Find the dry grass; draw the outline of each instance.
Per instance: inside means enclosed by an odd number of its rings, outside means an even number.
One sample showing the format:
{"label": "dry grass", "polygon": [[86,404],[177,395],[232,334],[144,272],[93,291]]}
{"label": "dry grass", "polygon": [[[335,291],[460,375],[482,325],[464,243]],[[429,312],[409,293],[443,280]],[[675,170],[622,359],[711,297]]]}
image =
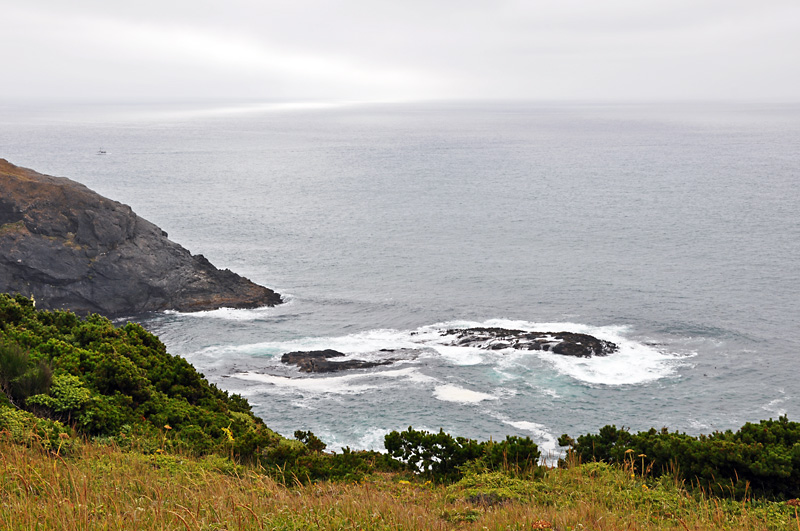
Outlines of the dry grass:
{"label": "dry grass", "polygon": [[800,531],[800,525],[791,505],[768,503],[755,504],[699,498],[689,494],[675,481],[648,482],[623,470],[597,465],[549,471],[543,479],[524,481],[497,474],[477,474],[454,486],[438,486],[395,475],[376,475],[359,484],[325,483],[287,488],[275,482],[262,470],[240,467],[220,458],[193,460],[167,455],[143,455],[96,444],[84,444],[68,459],[0,439],[0,528],[4,530],[222,530],[512,530],[535,529],[578,530],[710,530],[727,529]]}

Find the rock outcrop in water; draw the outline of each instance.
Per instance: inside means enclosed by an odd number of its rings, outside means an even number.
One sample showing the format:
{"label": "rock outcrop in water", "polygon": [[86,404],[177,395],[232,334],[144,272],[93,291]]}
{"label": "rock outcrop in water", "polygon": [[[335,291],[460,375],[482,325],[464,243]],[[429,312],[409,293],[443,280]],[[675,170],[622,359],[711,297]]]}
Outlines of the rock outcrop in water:
{"label": "rock outcrop in water", "polygon": [[[617,351],[619,347],[612,342],[602,340],[586,334],[567,332],[536,332],[499,328],[477,328],[451,329],[441,331],[442,337],[453,336],[450,346],[473,347],[488,350],[496,350],[511,349],[544,351],[567,356],[578,357],[606,356]],[[314,373],[326,373],[354,369],[362,369],[391,364],[401,359],[415,358],[420,350],[404,348],[399,350],[391,349],[381,349],[372,354],[393,353],[397,357],[376,361],[352,359],[337,361],[333,359],[345,357],[344,353],[331,349],[311,351],[299,351],[283,354],[281,362],[299,367],[301,372]]]}
{"label": "rock outcrop in water", "polygon": [[509,348],[524,350],[534,350],[547,351],[568,356],[581,357],[604,356],[615,352],[619,349],[616,344],[584,334],[567,332],[530,332],[500,328],[469,328],[465,329],[452,329],[443,331],[441,335],[451,335],[456,337],[452,345],[474,347],[490,350],[499,350]]}
{"label": "rock outcrop in water", "polygon": [[43,175],[0,159],[0,291],[34,296],[38,307],[44,309],[68,309],[81,314],[92,312],[115,316],[162,310],[195,311],[225,307],[246,308],[275,305],[282,302],[280,295],[228,270],[219,270],[201,255],[194,256],[182,246],[169,240],[161,229],[136,215],[128,206],[101,196],[81,184],[68,179]]}
{"label": "rock outcrop in water", "polygon": [[330,358],[344,357],[346,354],[330,349],[319,351],[299,351],[283,354],[280,360],[284,363],[297,365],[302,372],[321,373],[327,373],[353,369],[370,368],[378,366],[391,364],[393,360],[376,361],[354,360],[330,361]]}

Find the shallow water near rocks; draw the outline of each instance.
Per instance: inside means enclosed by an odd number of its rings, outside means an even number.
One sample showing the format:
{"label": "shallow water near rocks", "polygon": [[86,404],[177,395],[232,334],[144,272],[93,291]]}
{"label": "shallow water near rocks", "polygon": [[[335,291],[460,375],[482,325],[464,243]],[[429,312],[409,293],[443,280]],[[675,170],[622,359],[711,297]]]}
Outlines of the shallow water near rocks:
{"label": "shallow water near rocks", "polygon": [[[529,434],[548,452],[558,452],[555,440],[564,431],[576,436],[612,423],[638,429],[663,426],[693,433],[737,428],[747,421],[800,413],[797,325],[800,321],[800,107],[793,105],[737,104],[653,104],[645,105],[486,103],[478,104],[341,104],[309,108],[251,105],[0,106],[0,157],[43,173],[69,177],[131,207],[188,249],[284,294],[287,302],[279,307],[138,317],[149,329],[221,387],[245,395],[268,425],[289,437],[297,429],[311,430],[334,448],[381,448],[384,433],[410,426],[482,439]],[[472,326],[586,333],[619,344],[619,351],[605,358],[579,359],[541,351],[491,350],[452,346],[441,330]],[[397,359],[392,365],[334,374],[307,374],[279,362],[283,352],[331,348],[346,353],[349,359]]]}

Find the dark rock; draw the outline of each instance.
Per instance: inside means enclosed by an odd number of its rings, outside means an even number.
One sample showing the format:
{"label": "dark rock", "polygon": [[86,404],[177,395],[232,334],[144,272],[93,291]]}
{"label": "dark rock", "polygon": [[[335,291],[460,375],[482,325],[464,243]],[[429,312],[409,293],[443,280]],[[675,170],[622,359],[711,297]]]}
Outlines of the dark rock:
{"label": "dark rock", "polygon": [[35,297],[38,309],[68,309],[80,314],[92,312],[112,317],[160,310],[197,311],[224,307],[247,308],[276,305],[282,302],[280,295],[228,270],[219,270],[201,255],[193,256],[188,250],[166,238],[166,233],[153,224],[139,217],[127,206],[101,196],[82,185],[69,179],[43,175],[0,160],[0,291]]}
{"label": "dark rock", "polygon": [[549,351],[557,354],[580,357],[604,356],[617,351],[619,347],[614,343],[596,338],[586,334],[567,332],[530,332],[499,328],[469,328],[465,329],[450,329],[442,332],[442,335],[452,335],[456,337],[452,345],[475,347],[490,350],[499,350],[507,348],[512,348],[522,350],[532,350]]}
{"label": "dark rock", "polygon": [[331,358],[346,356],[343,353],[330,349],[320,351],[299,351],[287,353],[282,356],[281,361],[284,363],[297,365],[302,372],[326,373],[352,369],[372,368],[373,367],[391,364],[394,360],[387,360],[374,362],[362,360],[328,361]]}

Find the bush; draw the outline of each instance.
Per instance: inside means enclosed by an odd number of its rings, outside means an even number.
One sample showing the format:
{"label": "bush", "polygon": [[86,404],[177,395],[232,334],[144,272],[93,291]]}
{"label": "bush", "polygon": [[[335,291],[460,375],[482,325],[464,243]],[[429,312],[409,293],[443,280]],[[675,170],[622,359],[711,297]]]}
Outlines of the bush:
{"label": "bush", "polygon": [[318,453],[323,451],[328,446],[323,441],[310,431],[295,430],[294,437],[301,442],[310,450]]}
{"label": "bush", "polygon": [[56,452],[62,455],[70,452],[76,447],[77,443],[72,433],[59,422],[39,418],[32,414],[12,407],[0,406],[0,436],[4,436],[16,443],[22,444],[35,448],[40,448],[46,451]]}
{"label": "bush", "polygon": [[52,370],[49,364],[43,360],[33,361],[28,352],[12,341],[4,340],[0,335],[0,387],[5,395],[7,401],[23,407],[28,397],[45,392],[49,389],[52,378]]}
{"label": "bush", "polygon": [[83,384],[80,378],[67,374],[63,374],[54,378],[48,394],[38,394],[30,397],[26,402],[27,406],[42,406],[59,415],[66,416],[67,420],[74,414],[79,413],[91,400],[91,392]]}
{"label": "bush", "polygon": [[569,452],[584,462],[597,460],[609,463],[625,464],[637,473],[650,472],[657,476],[666,473],[674,473],[713,494],[743,498],[753,494],[779,499],[800,497],[800,423],[790,421],[783,415],[777,420],[762,420],[758,424],[748,423],[735,433],[730,430],[696,437],[663,429],[659,431],[654,429],[634,434],[625,429],[618,429],[614,426],[605,426],[596,434],[583,435],[574,440],[564,434],[559,440],[559,444],[570,447]]}
{"label": "bush", "polygon": [[517,471],[531,469],[537,466],[540,453],[536,444],[528,437],[507,437],[505,441],[497,442],[489,441],[481,442],[461,437],[454,437],[441,430],[437,433],[415,430],[410,426],[406,431],[401,432],[393,431],[385,436],[384,445],[390,456],[404,462],[415,472],[432,477],[441,481],[458,479],[461,475],[461,467],[471,462],[475,462],[489,470],[502,469]]}
{"label": "bush", "polygon": [[282,438],[270,430],[253,414],[247,401],[237,395],[232,396],[211,384],[184,359],[169,354],[162,343],[138,324],[129,323],[117,329],[107,318],[95,314],[82,319],[69,312],[35,311],[32,300],[0,294],[0,383],[4,404],[13,404],[49,418],[69,422],[86,435],[110,438],[120,437],[121,427],[128,425],[136,434],[152,437],[158,444],[148,446],[161,447],[166,440],[161,436],[166,429],[178,448],[188,453],[200,455],[210,452],[252,461],[260,458],[262,449],[276,444]]}

